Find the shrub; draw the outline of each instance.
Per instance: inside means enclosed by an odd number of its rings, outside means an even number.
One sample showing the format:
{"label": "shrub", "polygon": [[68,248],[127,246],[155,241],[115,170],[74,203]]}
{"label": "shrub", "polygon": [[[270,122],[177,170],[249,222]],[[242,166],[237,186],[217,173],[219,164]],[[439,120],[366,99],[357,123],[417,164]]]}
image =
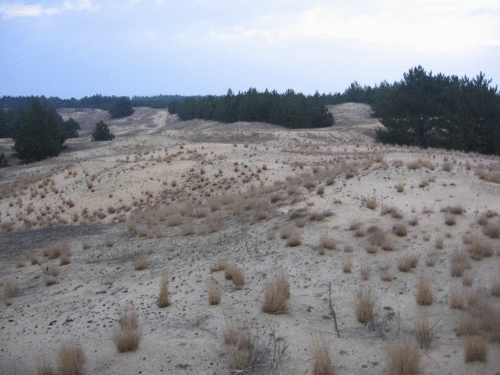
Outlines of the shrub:
{"label": "shrub", "polygon": [[421,364],[420,366],[421,355],[418,349],[408,340],[409,339],[392,343],[388,348],[387,355],[387,375],[418,375],[422,374]]}
{"label": "shrub", "polygon": [[483,228],[483,234],[493,239],[497,239],[500,238],[500,224],[488,223]]}
{"label": "shrub", "polygon": [[111,133],[109,128],[107,124],[105,124],[101,119],[95,126],[92,133],[91,138],[92,141],[107,141],[111,140],[115,138],[115,134]]}
{"label": "shrub", "polygon": [[477,237],[476,237],[472,239],[472,243],[469,245],[468,250],[469,253],[471,258],[475,260],[480,260],[484,258],[485,257],[491,257],[493,254],[493,250],[492,245],[488,242],[484,240]]}
{"label": "shrub", "polygon": [[351,273],[352,269],[352,260],[349,258],[345,258],[343,261],[343,272],[346,273]]}
{"label": "shrub", "polygon": [[170,306],[169,297],[169,278],[167,274],[165,274],[162,279],[160,283],[160,289],[158,301],[157,303],[158,307],[162,308]]}
{"label": "shrub", "polygon": [[112,118],[121,118],[129,116],[133,114],[134,110],[130,98],[124,96],[119,98],[117,102],[113,105],[109,112],[110,113]]}
{"label": "shrub", "polygon": [[336,246],[336,242],[333,238],[325,236],[322,236],[320,239],[319,247],[322,248],[330,250],[335,250]]}
{"label": "shrub", "polygon": [[375,319],[375,299],[372,295],[371,291],[365,292],[362,288],[356,293],[355,306],[355,311],[356,317],[359,322],[363,324],[373,323]]}
{"label": "shrub", "polygon": [[484,337],[478,336],[472,336],[464,338],[464,357],[466,363],[473,362],[486,362],[487,360],[488,348],[488,344]]}
{"label": "shrub", "polygon": [[447,213],[445,216],[445,224],[449,226],[452,226],[456,224],[456,219],[454,215],[452,214]]}
{"label": "shrub", "polygon": [[112,247],[114,244],[114,242],[112,238],[108,236],[109,237],[106,237],[105,241],[105,245],[108,247]]}
{"label": "shrub", "polygon": [[59,352],[58,360],[59,364],[59,375],[83,375],[85,372],[83,367],[84,361],[84,353],[82,347],[79,345],[72,345],[64,344],[61,348]]}
{"label": "shrub", "polygon": [[331,357],[331,353],[328,345],[326,341],[323,340],[319,342],[317,340],[313,345],[312,350],[313,362],[313,366],[312,375],[335,375],[335,368]]}
{"label": "shrub", "polygon": [[245,284],[244,275],[242,271],[239,267],[233,265],[231,266],[226,266],[225,269],[225,278],[228,280],[232,280],[235,287],[239,288],[243,286]]}
{"label": "shrub", "polygon": [[280,271],[275,279],[272,283],[268,283],[265,288],[264,293],[264,298],[262,306],[262,311],[266,313],[275,314],[279,314],[286,313],[288,309],[289,303],[290,294],[289,285],[286,274],[282,271]]}

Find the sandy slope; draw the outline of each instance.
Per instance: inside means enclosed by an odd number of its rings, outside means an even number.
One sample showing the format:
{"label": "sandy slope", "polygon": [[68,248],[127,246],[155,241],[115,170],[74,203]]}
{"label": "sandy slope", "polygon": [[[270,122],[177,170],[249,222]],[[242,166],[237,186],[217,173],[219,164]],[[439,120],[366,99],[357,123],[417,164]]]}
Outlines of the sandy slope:
{"label": "sandy slope", "polygon": [[[8,276],[18,283],[21,294],[0,307],[0,374],[35,373],[36,360],[44,355],[53,361],[61,344],[79,342],[85,351],[88,374],[228,374],[228,348],[223,339],[224,329],[232,323],[249,326],[256,341],[265,347],[274,333],[289,345],[277,369],[270,369],[271,357],[255,373],[303,374],[312,372],[311,342],[322,337],[329,343],[338,374],[383,374],[386,367],[386,347],[396,339],[414,336],[418,314],[426,313],[436,326],[436,338],[429,350],[421,353],[424,374],[495,374],[500,367],[500,343],[491,343],[486,364],[464,363],[462,338],[456,336],[457,322],[469,312],[448,308],[450,293],[454,288],[465,297],[478,288],[492,309],[500,309],[500,298],[490,296],[490,284],[500,276],[500,240],[487,238],[477,220],[486,210],[500,211],[500,185],[479,179],[473,172],[482,165],[499,165],[499,159],[463,153],[381,146],[368,135],[381,124],[369,117],[370,109],[364,105],[349,103],[331,108],[338,126],[329,129],[292,131],[266,124],[225,124],[196,120],[184,122],[164,111],[140,107],[131,118],[111,121],[104,111],[64,112],[83,124],[82,138],[69,141],[69,150],[56,158],[25,166],[15,166],[0,170],[2,193],[0,216],[3,233],[0,237],[0,268],[3,281]],[[471,262],[472,286],[462,286],[462,278],[450,277],[450,257],[454,250],[468,248],[461,237],[474,234],[491,244],[496,256]],[[261,312],[262,290],[280,268],[287,272],[292,296],[288,315],[271,315]],[[119,354],[111,339],[121,311],[132,307],[139,315],[143,336],[138,352]],[[72,252],[71,264],[61,266],[57,285],[44,286],[41,267],[27,262],[28,251],[37,252],[43,266],[59,264],[40,255],[44,246],[67,240]],[[376,323],[370,327],[360,324],[354,315],[354,297],[359,287],[370,288],[376,297]],[[222,272],[210,273],[210,264],[222,257],[244,270],[245,285],[237,290]],[[379,226],[393,242],[394,250],[368,254],[368,227]],[[415,301],[416,285],[421,274],[431,278],[436,299],[433,305],[421,308]],[[89,142],[92,125],[103,118],[117,136],[112,142]],[[162,309],[156,306],[160,280],[166,272],[170,278],[171,306]],[[207,281],[214,279],[222,290],[222,304],[209,307],[206,294]],[[446,226],[441,208],[461,204],[465,210],[453,226]],[[397,271],[399,257],[413,253],[419,257],[418,266],[407,273]],[[301,246],[289,247],[280,235],[284,229],[298,230],[303,241]],[[412,218],[418,218],[418,226],[408,226],[408,236],[398,238],[390,231],[396,223],[407,223]],[[337,248],[320,255],[317,247],[322,236],[334,238]],[[341,336],[336,336],[328,301],[329,282]],[[135,271],[132,264],[140,255],[149,255],[147,270]],[[220,201],[222,209],[211,212],[208,205],[223,196],[231,196],[235,202]],[[404,218],[381,215],[381,208],[393,206]],[[182,226],[168,226],[168,219],[183,211]],[[394,279],[382,282],[379,269],[388,265]],[[408,169],[409,163],[420,159],[429,162],[426,168]],[[365,208],[366,197],[377,196],[377,210]],[[368,281],[360,278],[360,266],[367,265],[372,272]],[[352,260],[352,274],[342,273],[344,259]],[[356,220],[362,225],[358,235],[347,228]],[[426,266],[427,254],[436,254],[436,266]],[[332,213],[319,221],[311,220],[311,213]],[[302,176],[302,181],[279,183],[290,176]],[[327,185],[328,173],[338,171],[333,184]],[[396,183],[406,183],[403,193],[396,192]],[[436,240],[443,240],[444,249],[436,249]],[[296,226],[301,217],[306,221],[303,229]],[[127,222],[135,224],[135,230],[127,231]],[[498,215],[489,219],[491,224],[499,223]],[[26,266],[16,269],[16,262],[23,260]],[[430,179],[428,186],[418,187],[424,179]],[[111,247],[105,245],[106,237],[114,241]],[[318,187],[324,187],[324,195],[317,194]],[[355,176],[346,179],[350,167]],[[447,161],[452,171],[442,170]]]}

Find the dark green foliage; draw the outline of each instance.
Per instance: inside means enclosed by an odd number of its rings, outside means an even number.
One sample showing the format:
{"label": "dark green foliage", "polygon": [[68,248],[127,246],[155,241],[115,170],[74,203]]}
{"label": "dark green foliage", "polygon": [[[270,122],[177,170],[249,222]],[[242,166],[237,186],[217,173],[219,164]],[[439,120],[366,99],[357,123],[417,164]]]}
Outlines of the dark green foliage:
{"label": "dark green foliage", "polygon": [[491,80],[486,80],[482,73],[472,80],[466,77],[460,78],[454,76],[434,75],[426,72],[420,65],[404,74],[404,79],[391,87],[384,99],[374,104],[375,110],[387,130],[377,132],[378,139],[382,142],[423,147],[435,147],[465,151],[472,151],[487,154],[500,154],[500,97],[497,92],[497,88],[490,87]]}
{"label": "dark green foliage", "polygon": [[133,114],[134,110],[132,105],[132,101],[127,97],[121,97],[113,106],[109,111],[110,115],[111,113],[112,118],[121,118],[129,116]]}
{"label": "dark green foliage", "polygon": [[79,137],[78,130],[80,130],[80,125],[74,119],[70,117],[70,119],[64,122],[64,126],[66,134],[66,138],[77,138]]}
{"label": "dark green foliage", "polygon": [[317,93],[313,96],[306,96],[296,93],[290,89],[284,94],[279,94],[275,91],[259,93],[255,88],[250,88],[247,92],[236,95],[229,89],[226,96],[208,96],[200,98],[188,98],[180,102],[176,101],[170,103],[168,108],[170,113],[176,113],[182,120],[188,120],[196,118],[209,119],[232,123],[237,121],[262,122],[268,122],[290,128],[317,128],[333,126],[333,117],[327,110],[325,106],[325,99]]}
{"label": "dark green foliage", "polygon": [[10,135],[9,129],[9,125],[11,121],[11,119],[9,115],[4,109],[0,107],[0,138],[8,138]]}
{"label": "dark green foliage", "polygon": [[54,109],[49,107],[45,108],[40,104],[38,100],[32,100],[26,109],[20,108],[16,110],[11,123],[10,130],[15,142],[13,149],[15,150],[16,156],[24,162],[32,162],[59,155],[60,152],[66,148],[64,145],[66,134],[62,118],[58,115]]}
{"label": "dark green foliage", "polygon": [[8,166],[8,161],[3,152],[1,155],[0,153],[0,168],[2,168]]}
{"label": "dark green foliage", "polygon": [[111,140],[115,138],[114,134],[110,132],[108,125],[106,124],[101,120],[95,126],[92,133],[92,141],[106,141]]}

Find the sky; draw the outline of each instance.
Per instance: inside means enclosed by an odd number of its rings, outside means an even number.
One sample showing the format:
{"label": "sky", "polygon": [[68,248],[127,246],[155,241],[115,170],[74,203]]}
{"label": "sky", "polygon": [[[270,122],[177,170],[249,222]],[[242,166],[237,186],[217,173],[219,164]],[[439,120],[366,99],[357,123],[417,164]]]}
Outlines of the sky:
{"label": "sky", "polygon": [[235,93],[253,87],[260,91],[267,89],[283,92],[289,88],[305,94],[342,92],[353,82],[372,86],[386,80],[390,83],[400,80],[410,68],[421,65],[428,71],[450,75],[474,77],[482,71],[496,85],[500,85],[500,0],[340,0],[218,0],[54,0],[10,1],[0,0],[0,95],[38,95],[79,98],[96,94],[121,96],[170,94],[189,95],[224,95],[230,87]]}

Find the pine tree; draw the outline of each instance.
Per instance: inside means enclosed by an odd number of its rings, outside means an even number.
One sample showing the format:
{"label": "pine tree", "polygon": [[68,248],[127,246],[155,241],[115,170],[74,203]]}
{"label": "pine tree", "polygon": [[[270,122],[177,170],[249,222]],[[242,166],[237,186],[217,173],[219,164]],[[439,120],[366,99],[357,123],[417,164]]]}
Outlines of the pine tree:
{"label": "pine tree", "polygon": [[106,141],[111,140],[115,138],[114,134],[110,132],[108,125],[106,124],[101,120],[95,126],[92,133],[92,141]]}
{"label": "pine tree", "polygon": [[25,111],[19,111],[19,115],[13,136],[15,143],[13,148],[16,152],[16,156],[25,162],[32,162],[59,155],[60,152],[66,148],[64,144],[66,137],[62,118],[51,108],[43,108],[37,99],[33,99],[30,103]]}
{"label": "pine tree", "polygon": [[134,110],[132,105],[132,101],[127,97],[121,97],[116,103],[110,110],[109,113],[111,114],[112,118],[121,118],[129,116],[133,114]]}

